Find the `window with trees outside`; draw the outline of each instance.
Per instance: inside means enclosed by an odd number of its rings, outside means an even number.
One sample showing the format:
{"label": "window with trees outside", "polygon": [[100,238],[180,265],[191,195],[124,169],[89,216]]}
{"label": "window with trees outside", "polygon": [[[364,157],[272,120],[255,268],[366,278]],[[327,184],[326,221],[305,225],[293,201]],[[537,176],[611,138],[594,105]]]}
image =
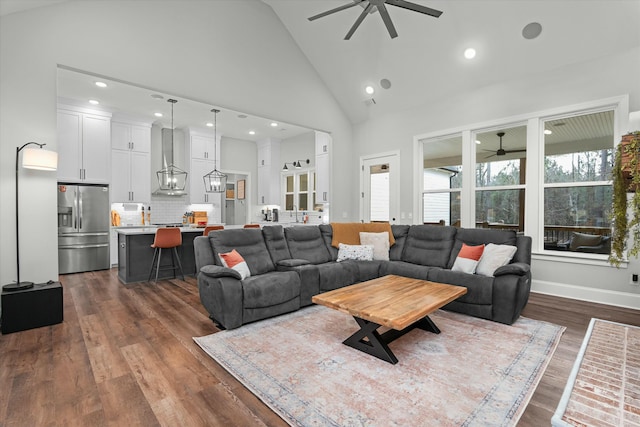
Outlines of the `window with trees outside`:
{"label": "window with trees outside", "polygon": [[603,254],[609,254],[611,229],[610,214],[612,199],[612,186],[610,182],[613,162],[614,111],[610,110],[574,116],[549,119],[543,122],[544,130],[544,249],[548,250]]}
{"label": "window with trees outside", "polygon": [[423,147],[423,189],[422,200],[423,220],[424,224],[435,224],[460,226],[460,206],[462,182],[462,136],[460,134],[426,141],[422,141]]}
{"label": "window with trees outside", "polygon": [[475,133],[476,152],[475,177],[475,222],[477,228],[496,228],[524,231],[525,202],[526,148],[526,125],[488,131],[480,131]]}

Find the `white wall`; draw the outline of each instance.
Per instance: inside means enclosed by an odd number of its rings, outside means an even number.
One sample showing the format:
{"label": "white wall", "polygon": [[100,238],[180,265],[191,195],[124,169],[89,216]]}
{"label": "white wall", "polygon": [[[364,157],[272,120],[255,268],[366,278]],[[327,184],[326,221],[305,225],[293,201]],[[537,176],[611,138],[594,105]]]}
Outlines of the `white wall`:
{"label": "white wall", "polygon": [[[532,75],[525,79],[483,87],[459,97],[431,101],[423,108],[405,111],[377,118],[354,128],[355,155],[359,156],[386,151],[392,146],[401,151],[401,212],[413,212],[414,204],[419,202],[414,193],[414,176],[417,172],[413,170],[413,136],[423,134],[548,109],[622,95],[629,94],[631,111],[640,110],[640,46],[624,53],[562,68],[548,73]],[[534,259],[532,266],[534,289],[544,292],[561,294],[591,300],[605,301],[614,304],[640,307],[640,288],[629,286],[628,281],[630,272],[640,272],[640,261],[636,259],[631,262],[628,269],[616,269],[605,264],[601,265],[578,264]],[[425,102],[430,94],[425,93]]]}
{"label": "white wall", "polygon": [[[0,283],[15,281],[14,163],[16,146],[32,140],[47,144],[49,148],[56,150],[56,68],[59,64],[202,102],[298,125],[332,132],[338,182],[345,180],[340,171],[346,171],[345,160],[351,158],[351,127],[337,104],[270,7],[259,1],[112,1],[72,1],[0,17],[0,155]],[[57,278],[57,242],[55,173],[38,173],[22,171],[21,188],[21,278],[40,282]],[[332,203],[342,210],[353,211],[352,198],[347,189],[337,188]]]}
{"label": "white wall", "polygon": [[[280,146],[280,167],[284,166],[284,163],[290,163],[296,160],[304,160],[309,159],[310,163],[307,165],[301,162],[301,168],[311,168],[315,167],[315,131],[310,131],[310,132],[299,135],[298,136],[282,140]],[[286,165],[290,168],[291,168],[291,165]]]}

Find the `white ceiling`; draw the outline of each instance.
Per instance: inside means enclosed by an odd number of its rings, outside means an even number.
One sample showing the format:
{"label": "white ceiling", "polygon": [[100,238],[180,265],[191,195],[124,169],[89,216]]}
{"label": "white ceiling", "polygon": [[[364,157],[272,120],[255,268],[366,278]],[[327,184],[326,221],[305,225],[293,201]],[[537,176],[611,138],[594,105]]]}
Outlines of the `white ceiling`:
{"label": "white ceiling", "polygon": [[[391,6],[386,7],[399,35],[391,40],[378,13],[368,15],[350,40],[342,40],[362,10],[357,6],[310,22],[306,18],[348,3],[352,0],[262,0],[272,7],[353,123],[359,123],[385,113],[395,113],[433,103],[441,99],[507,80],[523,79],[530,74],[548,71],[567,65],[613,54],[640,45],[640,0],[410,0],[415,3],[442,11],[442,16],[436,18]],[[530,22],[539,22],[543,28],[540,36],[532,40],[524,39],[521,34],[523,27]],[[375,87],[375,104],[369,103],[363,89],[368,83]],[[465,60],[462,53],[466,47],[474,47],[478,53],[474,60]],[[384,77],[393,83],[389,90],[382,89],[378,84]]]}
{"label": "white ceiling", "polygon": [[[102,110],[131,119],[160,125],[164,127],[171,127],[171,104],[166,100],[175,98],[173,127],[180,129],[185,127],[212,135],[216,133],[227,138],[256,141],[268,138],[287,139],[313,131],[311,129],[280,122],[276,127],[271,126],[272,120],[249,115],[243,113],[206,104],[150,89],[132,85],[106,78],[59,67],[57,81],[58,96],[61,103]],[[107,84],[107,88],[100,88],[95,85],[96,80]],[[91,98],[100,102],[97,107],[88,103]],[[211,111],[213,108],[220,110],[216,119]],[[207,127],[206,122],[213,123],[217,121],[217,127]],[[164,114],[161,118],[153,116],[157,112]],[[163,99],[155,99],[150,95],[160,95]],[[255,135],[249,135],[250,130],[255,131]]]}
{"label": "white ceiling", "polygon": [[[351,121],[356,124],[383,114],[396,113],[436,103],[442,99],[508,80],[525,80],[528,75],[539,73],[629,50],[640,45],[640,0],[412,0],[419,4],[443,11],[440,19],[392,6],[387,7],[399,36],[391,40],[378,12],[368,15],[349,42],[342,39],[363,9],[356,6],[311,22],[307,18],[327,10],[347,4],[353,0],[261,0],[272,8],[318,73]],[[33,7],[54,4],[62,0],[0,0],[0,14],[12,13]],[[521,34],[523,26],[532,22],[539,22],[543,28],[540,36],[533,40],[525,40]],[[463,50],[473,46],[478,52],[474,60],[463,59]],[[374,105],[363,88],[370,83],[376,89]],[[391,88],[385,90],[379,86],[380,79],[390,79]]]}

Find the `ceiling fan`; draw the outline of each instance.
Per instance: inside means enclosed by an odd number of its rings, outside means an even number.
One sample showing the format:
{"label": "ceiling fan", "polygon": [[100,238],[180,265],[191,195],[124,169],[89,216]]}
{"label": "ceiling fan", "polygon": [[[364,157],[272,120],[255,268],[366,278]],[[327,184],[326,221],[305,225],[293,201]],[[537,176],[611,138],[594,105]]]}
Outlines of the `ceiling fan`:
{"label": "ceiling fan", "polygon": [[385,5],[386,4],[402,8],[421,13],[438,18],[443,12],[403,0],[352,0],[352,3],[347,4],[321,13],[308,18],[309,22],[323,17],[352,7],[358,5],[364,6],[364,10],[356,20],[344,39],[349,40],[363,21],[367,14],[375,12],[374,6],[378,11],[392,39],[398,36]]}
{"label": "ceiling fan", "polygon": [[[505,134],[505,132],[498,132],[496,135],[498,136],[500,140],[499,145],[499,149],[493,154],[486,157],[487,158],[495,156],[503,156],[509,153],[524,152],[526,152],[526,149],[507,150],[503,149],[502,140],[502,138]],[[493,151],[491,150],[484,150],[487,151]]]}

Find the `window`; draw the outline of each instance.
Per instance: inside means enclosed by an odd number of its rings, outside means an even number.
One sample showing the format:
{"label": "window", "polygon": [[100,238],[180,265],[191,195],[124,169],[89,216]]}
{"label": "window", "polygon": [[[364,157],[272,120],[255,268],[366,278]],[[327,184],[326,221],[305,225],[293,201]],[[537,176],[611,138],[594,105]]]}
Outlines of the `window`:
{"label": "window", "polygon": [[423,141],[423,191],[422,198],[423,222],[427,224],[436,224],[460,226],[460,206],[462,182],[462,135],[453,136]]}
{"label": "window", "polygon": [[476,159],[475,182],[476,189],[475,202],[475,217],[476,227],[483,228],[496,228],[524,231],[524,215],[526,156],[526,126],[517,126],[504,129],[483,132],[475,134],[476,148]]}
{"label": "window", "polygon": [[285,211],[294,211],[297,209],[299,212],[312,210],[315,199],[315,192],[314,171],[302,171],[283,175],[284,185],[284,201]]}
{"label": "window", "polygon": [[611,225],[609,216],[612,199],[612,187],[610,183],[613,157],[614,112],[610,110],[569,117],[555,118],[544,121],[544,248],[548,250],[609,254],[610,244]]}

